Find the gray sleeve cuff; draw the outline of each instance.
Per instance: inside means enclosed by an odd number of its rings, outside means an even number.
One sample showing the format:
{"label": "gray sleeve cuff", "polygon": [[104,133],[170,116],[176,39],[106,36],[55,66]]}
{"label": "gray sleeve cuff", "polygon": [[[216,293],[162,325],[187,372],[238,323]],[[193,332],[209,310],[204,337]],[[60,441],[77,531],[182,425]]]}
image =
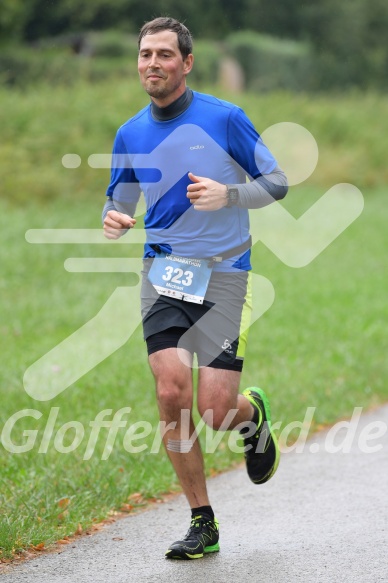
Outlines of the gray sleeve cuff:
{"label": "gray sleeve cuff", "polygon": [[241,208],[251,208],[249,209],[261,208],[285,197],[288,191],[287,179],[283,171],[277,166],[269,175],[261,176],[251,182],[244,184],[235,184],[227,186],[238,189],[239,197],[237,206]]}
{"label": "gray sleeve cuff", "polygon": [[107,214],[110,210],[117,210],[113,202],[113,199],[110,197],[108,197],[103,208],[102,213],[102,223],[103,223]]}

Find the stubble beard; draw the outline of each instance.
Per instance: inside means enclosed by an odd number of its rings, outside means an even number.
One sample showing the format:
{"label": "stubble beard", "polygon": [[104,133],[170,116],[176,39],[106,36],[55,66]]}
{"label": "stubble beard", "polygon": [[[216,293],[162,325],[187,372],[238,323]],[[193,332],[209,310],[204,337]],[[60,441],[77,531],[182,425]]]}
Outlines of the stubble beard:
{"label": "stubble beard", "polygon": [[159,98],[164,98],[168,96],[169,92],[169,90],[165,87],[160,87],[154,86],[151,84],[149,85],[145,85],[145,89],[148,94],[150,97]]}
{"label": "stubble beard", "polygon": [[147,92],[149,96],[158,99],[163,99],[167,97],[173,93],[179,87],[180,83],[176,82],[173,86],[166,85],[160,86],[146,80],[144,87],[145,91]]}

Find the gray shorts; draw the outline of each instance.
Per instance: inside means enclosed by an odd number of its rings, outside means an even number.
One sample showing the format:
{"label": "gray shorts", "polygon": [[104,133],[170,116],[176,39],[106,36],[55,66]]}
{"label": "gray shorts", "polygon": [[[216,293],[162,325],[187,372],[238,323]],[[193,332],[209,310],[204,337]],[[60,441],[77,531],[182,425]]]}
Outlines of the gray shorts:
{"label": "gray shorts", "polygon": [[142,273],[141,308],[144,338],[148,343],[153,336],[158,335],[158,345],[162,349],[169,346],[163,346],[161,333],[166,331],[166,340],[169,336],[167,331],[173,329],[182,329],[183,333],[179,342],[179,346],[197,354],[199,366],[208,366],[215,361],[227,364],[226,368],[241,370],[243,361],[247,337],[246,332],[240,333],[242,320],[247,318],[246,312],[250,312],[251,306],[249,299],[249,273],[244,271],[238,271],[231,273],[212,272],[205,299],[203,304],[198,304],[160,295],[156,291],[148,279],[148,272],[152,264],[153,259],[145,259]]}

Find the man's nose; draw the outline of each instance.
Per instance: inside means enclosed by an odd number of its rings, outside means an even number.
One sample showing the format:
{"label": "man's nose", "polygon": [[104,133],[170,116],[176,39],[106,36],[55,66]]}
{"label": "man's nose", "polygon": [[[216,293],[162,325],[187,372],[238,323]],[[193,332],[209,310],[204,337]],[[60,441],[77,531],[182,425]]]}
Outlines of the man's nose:
{"label": "man's nose", "polygon": [[158,55],[155,53],[151,55],[149,62],[149,66],[150,68],[154,68],[159,67],[159,64]]}

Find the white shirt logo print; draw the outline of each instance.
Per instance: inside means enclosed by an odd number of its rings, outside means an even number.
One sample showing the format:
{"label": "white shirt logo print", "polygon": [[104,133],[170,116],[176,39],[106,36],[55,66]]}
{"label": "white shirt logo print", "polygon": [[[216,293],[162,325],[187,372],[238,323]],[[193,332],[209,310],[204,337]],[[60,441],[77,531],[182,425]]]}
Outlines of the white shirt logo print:
{"label": "white shirt logo print", "polygon": [[231,353],[232,352],[231,349],[232,348],[230,343],[228,339],[226,339],[221,347],[221,348],[227,352]]}

